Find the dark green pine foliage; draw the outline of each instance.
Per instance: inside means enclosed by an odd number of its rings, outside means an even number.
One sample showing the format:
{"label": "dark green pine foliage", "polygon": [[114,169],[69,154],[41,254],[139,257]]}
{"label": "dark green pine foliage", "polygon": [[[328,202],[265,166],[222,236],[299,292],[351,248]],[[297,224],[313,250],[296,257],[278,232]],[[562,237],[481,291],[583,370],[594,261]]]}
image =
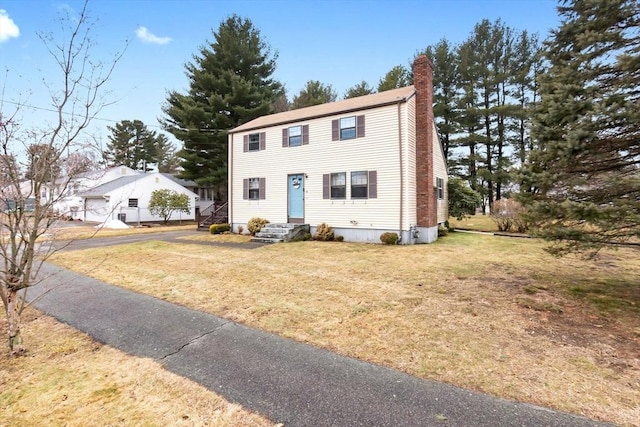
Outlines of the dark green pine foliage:
{"label": "dark green pine foliage", "polygon": [[347,89],[344,96],[344,99],[348,99],[356,97],[363,96],[375,93],[375,89],[370,86],[367,82],[363,80],[359,83]]}
{"label": "dark green pine foliage", "polygon": [[380,92],[405,87],[413,84],[413,77],[411,72],[405,67],[400,65],[394,67],[382,77],[377,86],[377,91]]}
{"label": "dark green pine foliage", "polygon": [[563,1],[558,8],[563,22],[545,44],[549,68],[541,78],[541,103],[535,115],[533,133],[536,148],[531,154],[524,181],[533,190],[523,198],[529,208],[530,218],[539,228],[540,235],[555,242],[551,250],[559,255],[568,251],[584,251],[592,255],[607,242],[619,242],[640,237],[640,4],[637,0],[585,0],[581,1]]}
{"label": "dark green pine foliage", "polygon": [[458,82],[459,78],[458,59],[455,47],[444,37],[436,45],[427,47],[423,53],[433,62],[434,114],[445,158],[449,160],[448,165],[451,170],[456,170],[456,163],[452,161],[451,156],[454,146],[454,136],[459,133],[458,117],[459,112],[456,107],[459,89]]}
{"label": "dark green pine foliage", "polygon": [[326,85],[316,80],[309,80],[304,87],[294,98],[290,107],[292,110],[326,103],[334,102],[337,98],[337,94],[331,85]]}
{"label": "dark green pine foliage", "polygon": [[150,131],[142,121],[138,120],[124,120],[117,123],[115,127],[107,127],[111,133],[106,149],[103,154],[104,159],[109,166],[126,166],[136,170],[146,171],[150,163],[156,163],[156,141],[157,135],[154,131]]}
{"label": "dark green pine foliage", "polygon": [[183,149],[178,152],[183,170],[180,174],[180,178],[195,180],[199,185],[216,187],[218,199],[226,199],[227,171],[227,135],[229,130],[241,124],[271,112],[276,99],[284,93],[282,85],[272,78],[276,65],[277,54],[272,52],[250,20],[233,15],[221,23],[217,31],[213,33],[214,41],[206,44],[185,68],[189,81],[189,91],[185,95],[174,91],[169,92],[167,102],[163,108],[166,117],[162,122],[164,128],[184,143]]}

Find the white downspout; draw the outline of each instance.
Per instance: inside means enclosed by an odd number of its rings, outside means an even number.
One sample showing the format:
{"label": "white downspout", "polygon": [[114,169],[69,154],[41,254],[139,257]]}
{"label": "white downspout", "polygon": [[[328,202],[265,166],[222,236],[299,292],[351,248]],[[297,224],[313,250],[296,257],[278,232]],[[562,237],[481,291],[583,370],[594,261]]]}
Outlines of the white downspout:
{"label": "white downspout", "polygon": [[403,152],[402,147],[403,143],[402,138],[402,134],[401,107],[401,102],[398,102],[398,130],[399,154],[400,190],[400,207],[399,211],[400,215],[399,220],[399,241],[402,241],[403,225],[403,220],[404,188],[403,160]]}
{"label": "white downspout", "polygon": [[233,227],[232,213],[233,211],[233,174],[233,134],[231,132],[228,139],[229,148],[228,146],[229,153],[228,162],[228,202],[227,200],[228,220],[229,224]]}

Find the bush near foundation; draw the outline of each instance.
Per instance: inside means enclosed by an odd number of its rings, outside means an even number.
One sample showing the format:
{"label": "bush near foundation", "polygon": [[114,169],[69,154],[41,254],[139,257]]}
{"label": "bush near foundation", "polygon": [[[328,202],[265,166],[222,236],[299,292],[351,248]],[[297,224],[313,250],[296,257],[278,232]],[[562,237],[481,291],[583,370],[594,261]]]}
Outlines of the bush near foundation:
{"label": "bush near foundation", "polygon": [[380,235],[380,238],[381,242],[387,245],[393,245],[397,244],[399,238],[397,233],[389,232],[385,232]]}
{"label": "bush near foundation", "polygon": [[332,227],[325,223],[322,223],[317,226],[316,231],[313,237],[314,240],[323,241],[333,241],[335,237],[334,231]]}
{"label": "bush near foundation", "polygon": [[230,231],[231,227],[230,224],[214,224],[210,225],[209,230],[211,234],[222,234],[222,233]]}
{"label": "bush near foundation", "polygon": [[269,220],[263,218],[257,217],[252,217],[247,224],[247,228],[251,236],[255,236],[255,234],[261,230],[265,225],[269,223]]}

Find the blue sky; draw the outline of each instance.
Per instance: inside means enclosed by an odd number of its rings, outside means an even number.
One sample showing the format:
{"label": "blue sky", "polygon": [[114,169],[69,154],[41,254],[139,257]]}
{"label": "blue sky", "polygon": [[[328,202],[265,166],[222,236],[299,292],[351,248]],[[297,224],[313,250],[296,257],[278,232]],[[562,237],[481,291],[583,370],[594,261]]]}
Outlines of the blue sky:
{"label": "blue sky", "polygon": [[[178,0],[90,0],[89,5],[90,16],[98,19],[92,35],[95,41],[94,58],[107,60],[129,44],[109,83],[110,98],[118,102],[104,109],[90,127],[93,133],[102,135],[104,145],[108,133],[106,126],[122,120],[139,119],[156,131],[168,90],[186,91],[188,82],[183,67],[212,36],[222,20],[234,13],[250,19],[261,32],[263,38],[278,54],[276,78],[284,83],[290,99],[302,89],[308,80],[317,80],[333,86],[341,97],[348,88],[363,80],[375,87],[381,77],[395,65],[408,65],[414,54],[444,37],[455,43],[463,41],[471,32],[475,24],[486,18],[493,21],[499,18],[513,28],[539,34],[542,39],[559,24],[555,0],[325,0]],[[56,32],[59,26],[57,15],[63,9],[78,11],[84,2],[73,0],[0,0],[0,94],[4,100],[3,109],[8,111],[16,101],[42,108],[51,106],[42,79],[58,84],[60,77],[54,73],[53,63],[37,33]],[[41,109],[22,108],[23,128],[47,119],[47,112]]]}

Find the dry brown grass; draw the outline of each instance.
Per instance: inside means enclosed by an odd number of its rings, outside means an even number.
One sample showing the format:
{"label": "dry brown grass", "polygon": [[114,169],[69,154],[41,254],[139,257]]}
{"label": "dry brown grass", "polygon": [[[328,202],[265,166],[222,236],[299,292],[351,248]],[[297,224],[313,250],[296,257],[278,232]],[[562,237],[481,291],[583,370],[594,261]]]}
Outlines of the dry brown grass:
{"label": "dry brown grass", "polygon": [[216,234],[212,234],[204,232],[198,234],[182,237],[178,240],[193,241],[215,242],[222,243],[247,243],[251,241],[251,236],[247,235],[241,235],[232,233]]}
{"label": "dry brown grass", "polygon": [[136,358],[109,347],[98,344],[85,335],[34,311],[28,311],[25,316],[24,334],[30,350],[27,356],[17,358],[9,357],[6,351],[0,353],[0,425],[13,427],[46,425],[50,426],[129,425],[160,426],[273,426],[269,421],[221,398],[203,387],[167,371],[150,359]]}
{"label": "dry brown grass", "polygon": [[[404,247],[339,243],[307,242],[274,245],[252,250],[154,242],[57,254],[54,262],[99,279],[211,313],[350,356],[396,368],[423,378],[433,379],[511,399],[538,404],[620,424],[637,425],[640,415],[640,295],[638,251],[630,248],[603,252],[599,260],[587,261],[577,257],[553,258],[543,250],[543,243],[536,240],[454,233],[434,244]],[[145,263],[131,263],[130,259],[145,259]],[[87,271],[87,264],[101,267]]]}
{"label": "dry brown grass", "polygon": [[66,226],[63,222],[59,226],[50,228],[47,233],[43,236],[44,239],[67,240],[86,239],[94,237],[112,237],[128,235],[171,231],[192,230],[196,229],[196,223],[190,223],[179,225],[173,225],[145,227],[139,227],[133,226],[127,229],[117,229],[97,228],[93,225],[80,225]]}
{"label": "dry brown grass", "polygon": [[451,217],[449,219],[450,226],[456,229],[470,230],[474,231],[497,232],[498,230],[496,223],[493,220],[490,215],[475,214],[477,215],[468,216],[461,220]]}

